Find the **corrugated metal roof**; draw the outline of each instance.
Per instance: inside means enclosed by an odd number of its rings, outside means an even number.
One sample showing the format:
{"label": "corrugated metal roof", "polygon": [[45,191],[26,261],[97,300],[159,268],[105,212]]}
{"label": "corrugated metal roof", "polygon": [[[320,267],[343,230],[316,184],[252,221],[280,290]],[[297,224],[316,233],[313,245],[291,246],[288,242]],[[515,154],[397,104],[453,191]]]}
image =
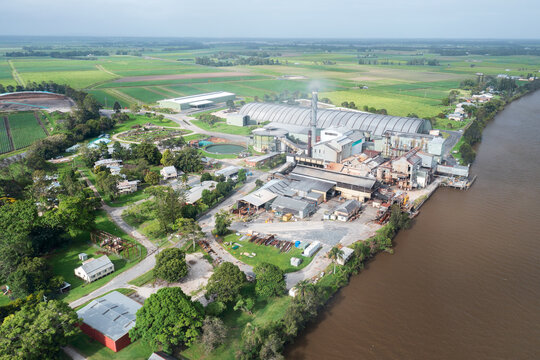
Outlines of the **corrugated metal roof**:
{"label": "corrugated metal roof", "polygon": [[78,317],[82,318],[83,322],[113,340],[116,341],[129,332],[130,329],[135,326],[136,313],[142,306],[142,305],[122,294],[117,291],[112,292],[91,302],[86,306],[77,312]]}
{"label": "corrugated metal roof", "polygon": [[241,200],[257,207],[261,206],[271,201],[279,195],[273,193],[270,191],[266,189],[260,189],[256,191],[243,197]]}
{"label": "corrugated metal roof", "polygon": [[361,187],[367,189],[372,189],[375,187],[376,181],[375,179],[348,174],[340,173],[323,169],[312,167],[305,166],[301,165],[297,165],[293,170],[291,174],[293,175],[323,179],[327,181],[346,184]]}
{"label": "corrugated metal roof", "polygon": [[105,255],[101,256],[103,257],[89,259],[89,260],[81,265],[82,270],[88,275],[90,276],[94,273],[100,271],[101,269],[109,267],[112,263],[110,259]]}
{"label": "corrugated metal roof", "polygon": [[[390,130],[411,133],[422,133],[431,130],[431,123],[423,119],[391,116],[387,115],[374,114],[351,111],[345,111],[329,109],[318,109],[317,114],[317,128],[342,127],[349,129],[356,129],[370,132],[374,135],[382,135],[385,131]],[[310,128],[311,113],[311,109],[306,107],[293,106],[277,104],[259,103],[250,103],[243,106],[239,113],[244,116],[248,115],[251,119],[261,122],[269,121],[273,125],[279,127],[279,124],[284,124],[288,126],[299,126],[305,128]]]}
{"label": "corrugated metal roof", "polygon": [[302,212],[309,208],[312,204],[307,201],[281,196],[278,196],[272,204],[272,209],[277,209],[277,208],[290,210],[298,212]]}

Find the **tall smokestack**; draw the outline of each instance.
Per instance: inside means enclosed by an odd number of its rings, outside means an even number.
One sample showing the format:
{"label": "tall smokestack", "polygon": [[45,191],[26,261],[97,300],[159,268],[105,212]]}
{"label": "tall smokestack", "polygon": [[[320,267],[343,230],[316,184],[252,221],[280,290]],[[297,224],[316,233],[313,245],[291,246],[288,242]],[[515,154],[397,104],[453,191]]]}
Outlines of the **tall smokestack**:
{"label": "tall smokestack", "polygon": [[316,90],[312,92],[311,114],[311,144],[309,149],[309,153],[312,154],[312,146],[316,143],[317,143],[317,110],[318,98],[318,94],[317,90]]}

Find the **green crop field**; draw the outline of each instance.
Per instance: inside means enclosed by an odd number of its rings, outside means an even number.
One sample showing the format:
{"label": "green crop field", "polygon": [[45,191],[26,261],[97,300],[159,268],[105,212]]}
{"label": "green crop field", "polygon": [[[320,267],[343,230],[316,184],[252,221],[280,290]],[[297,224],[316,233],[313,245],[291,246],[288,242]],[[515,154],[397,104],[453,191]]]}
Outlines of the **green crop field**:
{"label": "green crop field", "polygon": [[8,117],[9,119],[9,123],[15,149],[18,149],[26,147],[32,144],[36,140],[46,137],[45,133],[38,123],[33,112],[20,112],[16,113],[10,113]]}
{"label": "green crop field", "polygon": [[5,153],[13,150],[9,141],[8,135],[6,130],[3,116],[0,113],[0,153]]}

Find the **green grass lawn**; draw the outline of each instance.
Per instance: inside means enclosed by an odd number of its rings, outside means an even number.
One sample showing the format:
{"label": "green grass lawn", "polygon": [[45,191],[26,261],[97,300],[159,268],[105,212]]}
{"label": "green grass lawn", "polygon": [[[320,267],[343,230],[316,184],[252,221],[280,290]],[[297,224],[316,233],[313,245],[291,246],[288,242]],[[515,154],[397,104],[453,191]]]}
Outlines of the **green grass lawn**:
{"label": "green grass lawn", "polygon": [[137,125],[141,126],[147,123],[151,123],[157,126],[179,127],[179,125],[173,121],[165,118],[161,121],[154,117],[148,117],[144,115],[136,115],[130,114],[130,120],[120,124],[117,124],[114,128],[110,133],[114,134],[129,130],[131,130],[133,126],[137,126]]}
{"label": "green grass lawn", "polygon": [[[300,270],[309,264],[312,258],[302,256],[302,250],[294,247],[287,253],[280,253],[280,250],[273,246],[267,246],[250,243],[247,239],[244,241],[237,241],[241,237],[234,234],[229,234],[224,238],[223,247],[236,258],[249,265],[254,266],[262,262],[274,264],[286,272],[292,272]],[[290,259],[293,257],[297,257],[304,260],[299,267],[295,267],[290,264]],[[224,244],[226,242],[231,242],[243,245],[234,251],[231,246],[229,246]],[[256,253],[255,257],[251,258],[241,254],[244,253]]]}
{"label": "green grass lawn", "polygon": [[[54,253],[49,259],[55,275],[63,276],[66,281],[71,284],[71,291],[61,296],[62,299],[67,302],[73,301],[97,289],[105,284],[124,271],[135,265],[138,261],[133,253],[134,259],[129,261],[113,254],[108,255],[115,267],[115,272],[103,278],[88,284],[81,279],[75,276],[74,269],[82,264],[77,255],[84,252],[90,257],[99,257],[103,255],[102,250],[90,242],[89,232],[79,233],[72,243]],[[117,227],[107,216],[105,212],[100,211],[96,223],[97,228],[113,234],[129,241],[136,243],[136,241]],[[142,258],[146,257],[146,249],[139,245],[141,252]]]}
{"label": "green grass lawn", "polygon": [[187,359],[224,360],[231,360],[235,359],[235,352],[240,343],[241,334],[247,323],[257,324],[261,325],[282,318],[292,299],[289,295],[265,300],[257,300],[252,315],[239,311],[235,311],[228,309],[221,317],[229,329],[225,343],[209,354],[206,353],[202,344],[198,343],[187,349],[180,354]]}
{"label": "green grass lawn", "polygon": [[250,127],[245,127],[239,126],[229,125],[224,122],[219,122],[211,126],[204,122],[200,120],[191,120],[192,124],[204,130],[209,131],[222,133],[229,134],[241,135],[245,136],[249,135],[252,131]]}
{"label": "green grass lawn", "polygon": [[129,284],[140,287],[150,282],[154,281],[155,277],[153,273],[153,270],[151,270],[147,272],[131,281],[128,282]]}
{"label": "green grass lawn", "polygon": [[203,134],[195,133],[196,134],[192,134],[183,136],[186,142],[188,142],[192,140],[199,140],[207,138],[208,136]]}
{"label": "green grass lawn", "polygon": [[123,194],[119,195],[117,199],[113,201],[109,201],[105,200],[106,204],[112,207],[121,207],[130,205],[136,202],[147,198],[151,195],[147,193],[143,190],[145,189],[140,189],[135,192],[130,194]]}

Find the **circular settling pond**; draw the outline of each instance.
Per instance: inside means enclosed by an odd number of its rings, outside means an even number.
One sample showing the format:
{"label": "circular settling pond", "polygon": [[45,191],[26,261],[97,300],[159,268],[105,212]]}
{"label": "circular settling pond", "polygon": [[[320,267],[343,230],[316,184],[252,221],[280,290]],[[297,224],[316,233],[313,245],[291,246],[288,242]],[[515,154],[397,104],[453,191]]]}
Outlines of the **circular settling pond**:
{"label": "circular settling pond", "polygon": [[238,154],[247,149],[243,146],[234,144],[214,144],[212,145],[208,145],[205,149],[207,152],[215,154]]}

